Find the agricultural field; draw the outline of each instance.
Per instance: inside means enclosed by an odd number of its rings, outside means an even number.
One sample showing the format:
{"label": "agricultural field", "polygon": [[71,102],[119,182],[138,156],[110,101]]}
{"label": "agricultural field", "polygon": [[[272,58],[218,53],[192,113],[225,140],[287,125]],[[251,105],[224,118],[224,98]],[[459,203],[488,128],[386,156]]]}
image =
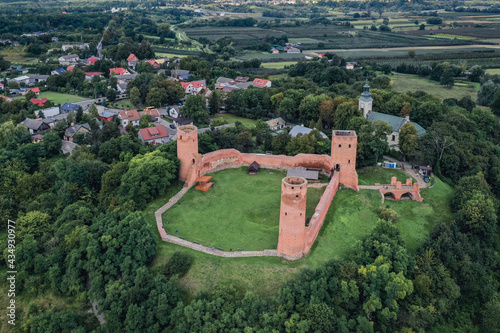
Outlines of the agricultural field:
{"label": "agricultural field", "polygon": [[[157,233],[154,212],[181,188],[182,184],[176,183],[165,197],[157,200],[150,204],[144,213],[146,219],[153,229],[158,243],[157,254],[152,267],[163,265],[174,252],[179,251],[189,254],[193,259],[193,264],[188,274],[179,281],[186,290],[190,301],[200,291],[210,289],[218,285],[233,285],[242,295],[248,290],[265,297],[275,295],[282,283],[299,273],[304,268],[319,267],[329,260],[347,258],[358,240],[369,233],[376,226],[377,216],[376,209],[381,206],[381,196],[377,191],[363,190],[357,192],[347,189],[338,192],[327,215],[325,222],[311,251],[305,258],[291,263],[278,258],[268,257],[246,258],[221,258],[165,242],[161,242]],[[424,199],[422,203],[411,201],[385,201],[384,206],[388,205],[397,212],[399,218],[396,225],[401,231],[408,248],[412,253],[421,244],[433,226],[440,221],[450,223],[453,217],[449,204],[452,194],[452,188],[437,179],[433,189],[423,189],[421,193]],[[374,180],[382,183],[384,178]]]}
{"label": "agricultural field", "polygon": [[442,100],[449,98],[453,98],[460,99],[465,96],[470,96],[474,100],[477,98],[478,86],[466,81],[464,83],[460,82],[456,82],[452,88],[448,88],[439,84],[438,82],[417,76],[407,75],[392,75],[390,76],[392,83],[392,89],[398,92],[416,91],[420,90],[430,94]]}
{"label": "agricultural field", "polygon": [[233,115],[233,114],[228,113],[225,113],[221,114],[217,114],[212,118],[215,119],[223,119],[226,123],[227,124],[231,124],[236,122],[237,121],[241,122],[244,126],[248,128],[252,128],[255,126],[256,120],[246,118]]}
{"label": "agricultural field", "polygon": [[[178,203],[163,215],[163,219],[167,233],[182,237],[187,240],[201,243],[202,245],[222,248],[226,251],[239,249],[252,250],[277,249],[281,190],[281,182],[287,173],[282,171],[261,169],[257,175],[248,175],[248,167],[225,170],[212,174],[215,185],[207,193],[191,188]],[[307,199],[307,217],[311,217],[324,189],[309,188]]]}
{"label": "agricultural field", "polygon": [[296,65],[297,61],[284,61],[282,62],[273,62],[263,63],[262,62],[261,67],[266,68],[282,69],[283,68],[286,66]]}
{"label": "agricultural field", "polygon": [[495,68],[493,69],[488,69],[485,71],[489,74],[496,75],[500,75],[500,68]]}

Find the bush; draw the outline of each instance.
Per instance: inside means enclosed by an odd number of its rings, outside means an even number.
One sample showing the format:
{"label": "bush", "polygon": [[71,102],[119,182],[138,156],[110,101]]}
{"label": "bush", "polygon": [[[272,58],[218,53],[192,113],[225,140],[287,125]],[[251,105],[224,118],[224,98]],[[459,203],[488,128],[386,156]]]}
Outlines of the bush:
{"label": "bush", "polygon": [[396,212],[388,206],[384,207],[381,207],[377,208],[377,211],[379,218],[384,220],[387,221],[395,223],[398,218],[398,216]]}
{"label": "bush", "polygon": [[191,266],[192,262],[192,258],[188,255],[182,252],[175,252],[169,260],[165,265],[164,270],[164,274],[169,277],[176,275],[180,277],[184,276],[189,270]]}

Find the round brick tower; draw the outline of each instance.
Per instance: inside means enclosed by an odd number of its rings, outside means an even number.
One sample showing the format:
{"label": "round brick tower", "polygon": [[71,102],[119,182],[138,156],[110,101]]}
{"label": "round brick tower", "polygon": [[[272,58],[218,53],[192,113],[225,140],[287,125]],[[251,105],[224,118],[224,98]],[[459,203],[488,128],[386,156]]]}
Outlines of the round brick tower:
{"label": "round brick tower", "polygon": [[307,179],[300,177],[285,177],[282,181],[282,187],[279,230],[278,252],[289,255],[297,255],[303,253],[305,244],[305,238],[306,234],[305,230],[306,212],[307,184]]}
{"label": "round brick tower", "polygon": [[198,134],[196,126],[182,126],[177,129],[177,157],[179,158],[180,162],[179,179],[183,181],[187,180],[190,167],[195,164],[195,159],[198,154]]}

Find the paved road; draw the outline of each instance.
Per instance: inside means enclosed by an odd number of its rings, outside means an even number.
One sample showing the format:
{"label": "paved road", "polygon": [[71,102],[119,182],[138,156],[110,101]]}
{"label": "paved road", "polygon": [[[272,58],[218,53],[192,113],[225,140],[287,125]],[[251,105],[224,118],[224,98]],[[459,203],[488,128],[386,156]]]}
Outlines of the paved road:
{"label": "paved road", "polygon": [[427,183],[423,180],[422,176],[417,173],[413,168],[411,164],[407,162],[399,161],[398,160],[388,156],[383,155],[385,156],[382,157],[386,160],[400,164],[404,164],[404,170],[412,176],[420,184],[420,188],[424,188],[428,187],[431,183]]}

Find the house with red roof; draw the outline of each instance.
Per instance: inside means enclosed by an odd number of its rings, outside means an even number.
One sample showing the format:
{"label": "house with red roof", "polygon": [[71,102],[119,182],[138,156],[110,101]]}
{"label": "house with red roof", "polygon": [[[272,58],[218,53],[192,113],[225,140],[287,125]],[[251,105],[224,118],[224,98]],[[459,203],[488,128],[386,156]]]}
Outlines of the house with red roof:
{"label": "house with red roof", "polygon": [[271,82],[270,80],[263,79],[257,78],[253,80],[253,84],[258,87],[268,87],[270,88],[272,83]]}
{"label": "house with red roof", "polygon": [[86,62],[86,65],[94,65],[96,61],[101,60],[97,57],[93,56],[89,58],[88,58]]}
{"label": "house with red roof", "polygon": [[149,143],[154,145],[166,143],[166,142],[171,141],[170,140],[167,128],[163,125],[159,125],[161,126],[152,127],[141,129],[139,131],[138,136],[141,141],[145,143]]}
{"label": "house with red roof", "polygon": [[27,93],[28,91],[32,91],[38,96],[40,94],[40,90],[37,86],[36,88],[30,88],[26,89]]}
{"label": "house with red roof", "polygon": [[105,74],[101,72],[86,72],[86,75],[85,80],[91,81],[94,76],[99,76]]}
{"label": "house with red roof", "polygon": [[138,62],[139,60],[137,56],[134,54],[132,53],[128,56],[127,61],[130,62]]}
{"label": "house with red roof", "polygon": [[161,65],[157,63],[156,60],[152,59],[153,60],[148,60],[147,62],[152,65],[155,69],[158,69],[160,66]]}
{"label": "house with red roof", "polygon": [[43,107],[45,106],[45,103],[49,100],[46,98],[38,99],[33,98],[29,100],[31,101],[30,102],[35,105]]}
{"label": "house with red roof", "polygon": [[190,95],[193,94],[199,94],[202,89],[206,89],[206,85],[204,81],[194,81],[190,82],[181,82],[182,87],[185,89],[185,93]]}
{"label": "house with red roof", "polygon": [[157,109],[148,109],[150,110],[145,110],[141,112],[139,112],[140,117],[144,116],[145,115],[149,115],[151,116],[153,121],[155,121],[160,117],[159,113]]}
{"label": "house with red roof", "polygon": [[122,123],[123,127],[126,127],[131,122],[133,126],[139,126],[140,118],[140,116],[137,110],[125,110],[120,112],[118,116]]}
{"label": "house with red roof", "polygon": [[110,68],[110,75],[121,75],[130,74],[127,69],[121,68]]}
{"label": "house with red roof", "polygon": [[5,101],[10,102],[14,99],[6,96],[0,96],[0,97],[4,99]]}
{"label": "house with red roof", "polygon": [[66,69],[68,72],[74,69],[76,67],[74,66],[68,66]]}

